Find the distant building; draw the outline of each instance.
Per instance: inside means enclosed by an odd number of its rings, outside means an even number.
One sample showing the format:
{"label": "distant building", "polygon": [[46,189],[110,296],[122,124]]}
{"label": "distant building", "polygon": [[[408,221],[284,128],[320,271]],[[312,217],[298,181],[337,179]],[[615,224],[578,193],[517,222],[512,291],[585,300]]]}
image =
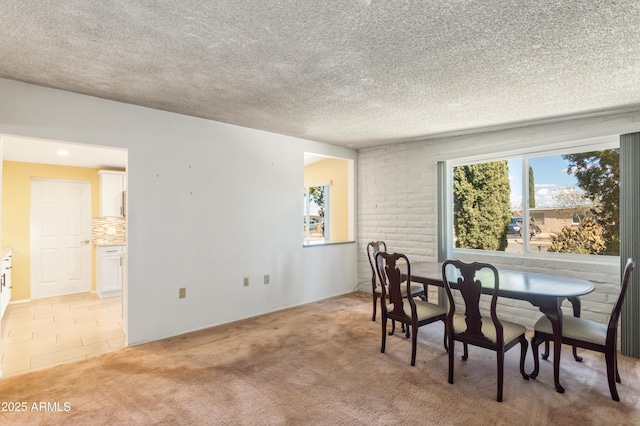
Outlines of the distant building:
{"label": "distant building", "polygon": [[[539,227],[541,233],[560,233],[564,227],[578,226],[581,219],[577,213],[575,208],[558,208],[551,207],[547,208],[533,208],[529,210],[531,221]],[[521,217],[523,212],[514,210],[513,215],[515,217]]]}

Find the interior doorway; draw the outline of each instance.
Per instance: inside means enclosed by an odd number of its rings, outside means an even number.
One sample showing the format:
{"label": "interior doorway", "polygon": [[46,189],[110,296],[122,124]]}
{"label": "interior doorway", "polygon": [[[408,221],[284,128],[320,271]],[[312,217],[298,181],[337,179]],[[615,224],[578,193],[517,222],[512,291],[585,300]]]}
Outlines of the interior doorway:
{"label": "interior doorway", "polygon": [[[22,355],[16,348],[30,342],[38,346],[37,354],[32,357],[31,366],[55,365],[48,362],[61,363],[72,362],[103,352],[126,347],[128,280],[124,269],[122,296],[102,300],[93,290],[96,269],[94,244],[92,244],[92,226],[101,215],[99,209],[99,170],[126,171],[128,153],[126,149],[48,140],[0,134],[0,163],[2,167],[2,194],[0,238],[3,245],[13,248],[13,291],[11,308],[34,311],[28,315],[14,315],[22,318],[32,318],[37,324],[6,324],[12,319],[6,315],[0,326],[0,350],[3,358],[0,373],[15,374],[17,370],[26,371],[29,357]],[[68,239],[79,246],[68,245],[64,250],[72,251],[65,261],[60,261],[53,251],[45,253],[50,248],[42,246],[39,255],[42,262],[49,263],[43,270],[44,282],[57,280],[50,278],[58,273],[57,269],[65,269],[73,284],[83,276],[89,275],[89,285],[63,290],[69,296],[51,296],[45,293],[31,293],[31,204],[32,180],[34,176],[44,179],[80,182],[90,182],[91,204],[88,210],[89,225],[80,225],[76,217],[84,216],[83,209],[76,206],[52,207],[61,204],[54,198],[39,204],[46,210],[66,209],[69,223],[67,229]],[[30,327],[38,327],[39,341],[15,343],[7,334],[12,327],[21,330]],[[40,218],[42,228],[51,227],[52,219],[44,216]],[[4,365],[7,358],[13,361],[13,373]],[[81,266],[85,260],[85,252],[88,252],[89,267]],[[73,330],[62,328],[61,323],[73,326]],[[84,228],[89,228],[89,237],[84,237]],[[61,197],[74,204],[73,197]],[[89,324],[96,334],[89,334]],[[72,191],[83,192],[75,187]],[[54,322],[48,327],[47,321]]]}

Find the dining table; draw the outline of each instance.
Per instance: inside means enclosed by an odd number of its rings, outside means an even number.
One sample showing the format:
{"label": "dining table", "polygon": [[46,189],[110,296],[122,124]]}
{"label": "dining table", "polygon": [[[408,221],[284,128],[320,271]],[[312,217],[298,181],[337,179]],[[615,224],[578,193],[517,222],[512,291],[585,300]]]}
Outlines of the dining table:
{"label": "dining table", "polygon": [[[553,358],[554,383],[557,392],[563,393],[564,389],[559,380],[559,368],[561,355],[562,337],[562,317],[563,313],[561,307],[563,301],[568,300],[572,305],[574,316],[579,317],[581,308],[580,297],[594,291],[594,284],[586,280],[553,274],[528,272],[502,269],[498,269],[499,275],[499,283],[498,296],[526,301],[537,307],[550,321],[552,326],[554,347]],[[410,265],[412,282],[422,283],[425,287],[425,295],[428,285],[443,287],[442,262],[415,262]],[[494,289],[493,282],[483,284],[482,292],[486,294],[492,294]],[[532,372],[529,377],[536,378],[537,372]],[[456,288],[456,282],[450,282],[451,288]],[[401,271],[406,279],[406,269]],[[577,358],[574,347],[574,354]]]}

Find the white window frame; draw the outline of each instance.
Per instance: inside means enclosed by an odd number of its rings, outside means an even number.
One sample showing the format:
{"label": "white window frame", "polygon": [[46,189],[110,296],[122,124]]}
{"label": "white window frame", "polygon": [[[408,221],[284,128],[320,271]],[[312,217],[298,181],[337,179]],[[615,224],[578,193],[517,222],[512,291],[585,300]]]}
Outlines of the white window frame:
{"label": "white window frame", "polygon": [[553,147],[546,146],[534,146],[527,148],[519,148],[512,150],[503,150],[504,146],[500,146],[501,150],[489,151],[483,150],[482,154],[444,160],[444,193],[442,199],[444,206],[440,209],[445,216],[441,219],[442,251],[448,259],[457,255],[471,254],[480,252],[484,256],[506,258],[537,258],[561,260],[563,258],[567,260],[592,261],[597,257],[599,262],[614,263],[619,262],[619,256],[599,255],[583,255],[579,254],[538,252],[530,250],[528,238],[523,239],[523,252],[519,253],[485,250],[454,248],[453,244],[454,240],[453,229],[453,168],[459,166],[522,158],[522,201],[523,223],[522,235],[528,235],[529,229],[529,201],[528,183],[529,179],[529,160],[535,158],[619,148],[620,144],[619,135],[610,136],[555,144]]}

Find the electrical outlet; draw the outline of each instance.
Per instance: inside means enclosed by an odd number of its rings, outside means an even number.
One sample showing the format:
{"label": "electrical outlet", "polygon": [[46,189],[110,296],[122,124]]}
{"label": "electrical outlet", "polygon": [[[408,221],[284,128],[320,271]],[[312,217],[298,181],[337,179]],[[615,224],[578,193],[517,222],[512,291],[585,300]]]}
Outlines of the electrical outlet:
{"label": "electrical outlet", "polygon": [[265,285],[270,283],[270,275],[264,275],[264,283]]}
{"label": "electrical outlet", "polygon": [[186,296],[186,288],[179,288],[179,298],[185,298]]}
{"label": "electrical outlet", "polygon": [[248,277],[244,277],[244,286],[246,286],[244,287],[249,286],[249,279]]}

